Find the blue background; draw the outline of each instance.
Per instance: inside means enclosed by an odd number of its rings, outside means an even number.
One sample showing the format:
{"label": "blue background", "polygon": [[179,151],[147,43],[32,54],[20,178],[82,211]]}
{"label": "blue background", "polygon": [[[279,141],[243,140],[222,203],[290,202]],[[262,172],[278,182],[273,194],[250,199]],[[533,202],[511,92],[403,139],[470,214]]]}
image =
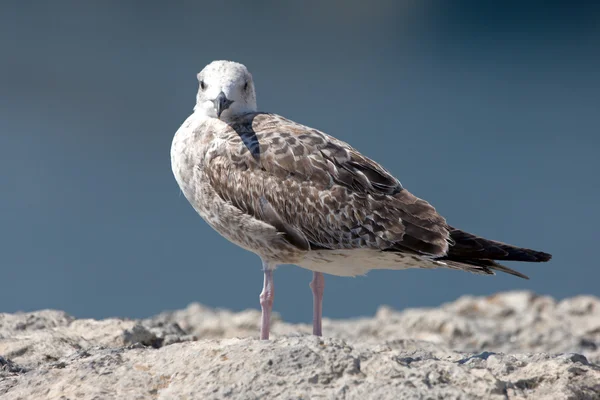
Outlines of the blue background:
{"label": "blue background", "polygon": [[[582,293],[599,295],[600,159],[600,50],[599,2],[378,1],[371,4],[360,1],[294,2],[102,1],[3,1],[0,8],[0,312],[58,307],[80,317],[128,316],[141,317],[196,302],[234,309],[257,308],[262,281],[260,259],[221,238],[200,219],[182,196],[171,173],[169,152],[172,136],[194,106],[197,72],[213,59],[230,59],[245,63],[254,75],[260,109],[277,113],[322,130],[348,142],[389,169],[412,192],[432,203],[453,225],[487,237],[554,253],[552,263],[510,265],[531,276],[530,282],[506,275],[485,277],[444,270],[372,271],[367,278],[326,277],[324,315],[337,318],[371,314],[382,303],[398,308],[436,305],[464,294],[483,295],[510,289],[527,289],[561,298]],[[285,265],[275,272],[275,310],[291,321],[311,321],[310,271]]]}

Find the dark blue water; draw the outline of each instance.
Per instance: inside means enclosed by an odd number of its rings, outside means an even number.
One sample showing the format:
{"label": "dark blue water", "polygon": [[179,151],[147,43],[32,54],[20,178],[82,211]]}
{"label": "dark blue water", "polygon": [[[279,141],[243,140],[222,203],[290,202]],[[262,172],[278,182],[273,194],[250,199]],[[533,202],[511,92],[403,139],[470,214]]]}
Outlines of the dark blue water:
{"label": "dark blue water", "polygon": [[[381,303],[398,307],[435,305],[463,294],[483,295],[510,289],[528,289],[560,298],[584,293],[599,294],[600,151],[600,39],[598,6],[575,2],[505,2],[493,9],[480,2],[435,2],[404,1],[304,3],[293,6],[272,2],[249,2],[69,1],[41,2],[5,1],[0,6],[0,312],[56,307],[81,317],[144,316],[197,301],[210,305],[238,309],[257,307],[262,281],[259,259],[219,237],[191,210],[171,174],[169,154],[172,136],[194,106],[197,72],[213,59],[230,59],[245,63],[254,75],[261,110],[276,112],[345,140],[392,171],[410,191],[434,204],[452,225],[495,239],[554,253],[553,262],[541,265],[510,265],[531,276],[529,282],[510,276],[485,277],[450,271],[372,271],[367,278],[326,277],[325,314],[331,318],[371,314]],[[275,309],[291,322],[311,320],[310,272],[286,265],[275,272]]]}

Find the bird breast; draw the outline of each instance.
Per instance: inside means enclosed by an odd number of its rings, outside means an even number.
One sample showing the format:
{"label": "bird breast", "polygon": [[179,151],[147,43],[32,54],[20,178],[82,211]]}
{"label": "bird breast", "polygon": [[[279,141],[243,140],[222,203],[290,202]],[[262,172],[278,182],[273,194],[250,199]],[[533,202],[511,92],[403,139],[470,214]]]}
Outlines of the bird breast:
{"label": "bird breast", "polygon": [[219,130],[213,126],[211,121],[197,121],[192,114],[177,132],[173,140],[171,151],[171,160],[173,173],[185,197],[202,218],[214,229],[228,240],[247,250],[256,253],[264,259],[279,263],[297,263],[304,253],[283,239],[281,235],[274,226],[259,220],[235,207],[231,202],[226,201],[215,192],[204,169],[211,166],[206,164],[220,148],[225,145],[224,140],[218,134]]}

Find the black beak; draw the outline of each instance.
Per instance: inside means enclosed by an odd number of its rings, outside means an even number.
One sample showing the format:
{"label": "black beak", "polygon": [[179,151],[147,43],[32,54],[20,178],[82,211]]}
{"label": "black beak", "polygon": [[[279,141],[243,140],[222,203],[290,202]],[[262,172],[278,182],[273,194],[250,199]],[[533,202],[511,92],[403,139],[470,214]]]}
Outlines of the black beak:
{"label": "black beak", "polygon": [[227,99],[226,95],[221,91],[217,97],[217,98],[213,100],[213,103],[216,110],[217,116],[219,119],[222,113],[222,112],[229,108],[230,106],[233,102],[232,100]]}

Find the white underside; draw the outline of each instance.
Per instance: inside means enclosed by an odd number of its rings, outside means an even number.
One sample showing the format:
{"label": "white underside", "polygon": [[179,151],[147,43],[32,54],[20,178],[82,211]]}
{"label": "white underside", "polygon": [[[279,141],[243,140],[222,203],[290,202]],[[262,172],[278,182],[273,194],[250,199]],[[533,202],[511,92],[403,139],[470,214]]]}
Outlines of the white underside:
{"label": "white underside", "polygon": [[436,268],[447,267],[445,263],[425,257],[409,255],[391,252],[386,252],[370,249],[354,249],[350,250],[335,250],[311,251],[306,254],[302,261],[296,263],[300,267],[314,271],[340,276],[351,276],[364,275],[369,271],[375,269],[380,269],[399,270],[413,268],[421,268],[432,269]]}

